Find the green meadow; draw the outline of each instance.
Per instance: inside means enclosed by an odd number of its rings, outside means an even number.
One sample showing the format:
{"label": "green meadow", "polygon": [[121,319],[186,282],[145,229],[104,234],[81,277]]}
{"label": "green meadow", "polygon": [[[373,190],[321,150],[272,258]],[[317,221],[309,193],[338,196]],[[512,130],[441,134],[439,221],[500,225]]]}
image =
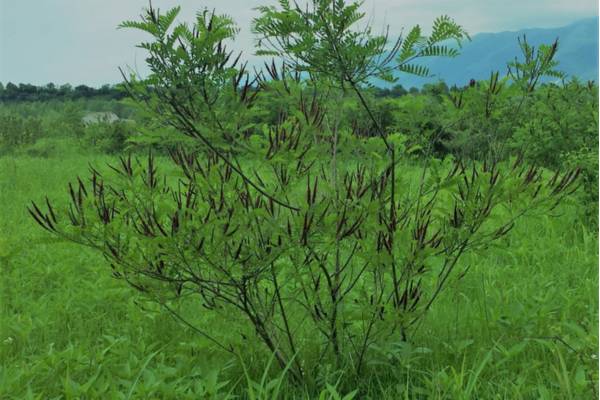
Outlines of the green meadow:
{"label": "green meadow", "polygon": [[[268,359],[243,360],[223,356],[198,335],[152,305],[147,305],[136,291],[112,277],[106,261],[93,251],[52,238],[37,226],[25,208],[31,200],[43,201],[45,195],[55,199],[65,199],[67,183],[77,175],[86,175],[89,163],[100,166],[117,161],[114,157],[66,151],[46,158],[23,156],[0,158],[0,260],[1,264],[0,377],[0,397],[8,399],[147,398],[265,398],[295,398],[300,397],[341,398],[355,389],[336,386],[336,381],[323,382],[319,393],[300,393],[279,382],[281,372],[269,371]],[[561,206],[551,214],[522,219],[512,234],[484,257],[470,256],[460,261],[472,269],[441,296],[410,342],[388,355],[383,374],[364,377],[362,398],[505,399],[593,399],[597,383],[598,301],[596,233],[587,227],[576,200]],[[259,353],[260,344],[248,339],[245,354]]]}

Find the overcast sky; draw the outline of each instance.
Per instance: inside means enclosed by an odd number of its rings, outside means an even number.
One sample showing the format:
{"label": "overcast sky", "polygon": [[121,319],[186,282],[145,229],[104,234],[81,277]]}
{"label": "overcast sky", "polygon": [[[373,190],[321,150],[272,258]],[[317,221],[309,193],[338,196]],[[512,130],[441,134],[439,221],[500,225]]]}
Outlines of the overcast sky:
{"label": "overcast sky", "polygon": [[[117,83],[120,79],[118,66],[129,66],[144,73],[144,53],[134,46],[144,38],[144,34],[131,30],[116,30],[117,24],[126,19],[136,19],[147,0],[0,0],[0,82],[44,84],[51,82],[58,83],[85,84],[96,86],[106,83]],[[447,14],[464,26],[471,35],[482,32],[494,32],[534,27],[550,28],[562,26],[580,19],[598,15],[598,0],[366,0],[364,8],[376,24],[389,24],[392,33],[399,33],[403,27],[409,28],[416,23],[428,28],[436,16]],[[245,50],[247,56],[251,55],[253,43],[249,25],[256,12],[252,9],[258,5],[273,4],[275,0],[153,0],[154,6],[164,10],[176,5],[182,5],[181,19],[189,21],[197,10],[207,7],[232,16],[240,26],[241,32],[234,45],[234,49]]]}

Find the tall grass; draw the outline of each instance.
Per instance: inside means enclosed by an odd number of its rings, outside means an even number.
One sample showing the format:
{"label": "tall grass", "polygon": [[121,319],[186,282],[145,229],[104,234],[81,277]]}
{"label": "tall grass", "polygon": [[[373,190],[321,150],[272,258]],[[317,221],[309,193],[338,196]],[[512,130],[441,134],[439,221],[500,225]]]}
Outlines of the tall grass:
{"label": "tall grass", "polygon": [[[260,344],[252,338],[239,338],[240,359],[232,358],[216,351],[207,341],[143,300],[138,293],[112,278],[104,260],[90,251],[51,239],[32,222],[25,208],[30,200],[43,201],[42,194],[62,200],[68,180],[86,173],[88,162],[101,166],[114,160],[106,156],[90,156],[74,152],[44,159],[23,156],[0,158],[0,399],[90,398],[173,398],[182,399],[215,398],[424,399],[595,399],[598,380],[598,238],[581,219],[580,204],[564,204],[552,215],[526,219],[485,260],[474,255],[464,258],[461,268],[470,268],[469,273],[441,296],[409,345],[403,342],[385,352],[387,362],[369,365],[359,382],[344,380],[344,372],[331,368],[314,379],[315,384],[302,390],[289,387],[282,372],[261,356]],[[198,314],[197,319],[228,335],[227,328]]]}

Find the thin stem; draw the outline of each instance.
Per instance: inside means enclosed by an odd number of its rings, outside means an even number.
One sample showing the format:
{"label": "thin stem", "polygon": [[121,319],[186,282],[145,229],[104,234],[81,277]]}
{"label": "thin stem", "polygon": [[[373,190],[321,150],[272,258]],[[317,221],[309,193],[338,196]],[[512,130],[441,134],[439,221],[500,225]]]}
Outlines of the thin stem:
{"label": "thin stem", "polygon": [[[277,279],[273,264],[271,266],[271,271],[277,299],[282,315],[283,322],[284,322],[285,330],[291,350],[295,356],[297,352],[294,342],[293,337],[284,306],[281,296],[280,289]],[[301,365],[297,357],[294,356],[294,361],[298,369],[301,376],[305,376]]]}

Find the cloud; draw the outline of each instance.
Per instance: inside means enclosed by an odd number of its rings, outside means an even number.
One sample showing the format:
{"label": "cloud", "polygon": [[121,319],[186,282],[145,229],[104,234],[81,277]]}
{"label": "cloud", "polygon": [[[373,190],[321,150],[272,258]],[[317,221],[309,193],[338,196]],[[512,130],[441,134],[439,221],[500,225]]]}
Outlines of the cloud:
{"label": "cloud", "polygon": [[[144,52],[134,46],[145,38],[143,33],[130,30],[116,30],[117,25],[124,19],[137,19],[143,7],[147,5],[147,0],[55,0],[51,1],[29,0],[0,0],[0,82],[23,82],[41,84],[49,82],[96,85],[121,81],[118,67],[127,65],[144,73]],[[403,27],[408,29],[415,24],[420,24],[427,30],[434,18],[442,14],[450,15],[471,33],[521,29],[527,27],[559,27],[578,19],[598,15],[598,3],[594,0],[563,1],[557,0],[505,0],[501,2],[494,0],[366,0],[365,9],[375,26],[388,24],[392,33],[399,34]],[[253,9],[258,5],[275,4],[275,0],[157,0],[153,0],[154,6],[164,10],[177,5],[182,5],[181,19],[191,20],[198,9],[204,6],[229,15],[238,22],[242,31],[232,47],[248,54],[252,53],[254,40],[250,33],[250,24],[256,13]]]}

